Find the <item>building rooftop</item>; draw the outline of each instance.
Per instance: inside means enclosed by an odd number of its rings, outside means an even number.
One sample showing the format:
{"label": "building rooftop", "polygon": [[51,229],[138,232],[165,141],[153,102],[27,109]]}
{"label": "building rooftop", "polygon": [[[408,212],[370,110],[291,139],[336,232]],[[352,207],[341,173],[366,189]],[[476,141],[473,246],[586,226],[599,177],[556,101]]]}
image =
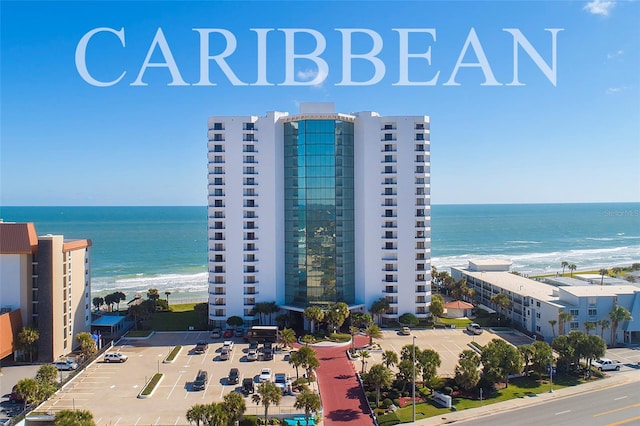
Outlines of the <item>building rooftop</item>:
{"label": "building rooftop", "polygon": [[444,304],[444,307],[450,309],[456,309],[460,310],[465,309],[472,309],[474,306],[472,304],[462,301],[456,300],[458,301],[454,301],[450,302]]}
{"label": "building rooftop", "polygon": [[580,297],[614,296],[624,294],[633,294],[640,291],[639,287],[631,285],[589,285],[588,286],[562,287],[561,290],[573,295]]}
{"label": "building rooftop", "polygon": [[0,221],[0,254],[29,254],[33,253],[37,250],[38,240],[34,223],[25,223],[3,222]]}
{"label": "building rooftop", "polygon": [[589,282],[575,278],[559,276],[557,277],[549,277],[544,279],[545,282],[552,285],[561,286],[587,286],[591,285]]}
{"label": "building rooftop", "polygon": [[554,286],[526,278],[509,272],[501,271],[492,272],[490,271],[478,272],[465,270],[466,274],[480,280],[497,286],[518,295],[532,297],[538,300],[545,301],[557,301],[558,297],[558,288]]}

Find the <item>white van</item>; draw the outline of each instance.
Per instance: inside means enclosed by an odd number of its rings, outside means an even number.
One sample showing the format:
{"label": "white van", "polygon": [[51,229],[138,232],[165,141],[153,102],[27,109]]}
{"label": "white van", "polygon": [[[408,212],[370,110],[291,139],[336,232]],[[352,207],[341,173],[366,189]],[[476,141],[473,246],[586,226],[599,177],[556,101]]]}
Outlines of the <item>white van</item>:
{"label": "white van", "polygon": [[129,357],[127,355],[116,352],[112,353],[106,353],[104,356],[104,362],[109,363],[113,362],[117,362],[121,363],[126,361]]}

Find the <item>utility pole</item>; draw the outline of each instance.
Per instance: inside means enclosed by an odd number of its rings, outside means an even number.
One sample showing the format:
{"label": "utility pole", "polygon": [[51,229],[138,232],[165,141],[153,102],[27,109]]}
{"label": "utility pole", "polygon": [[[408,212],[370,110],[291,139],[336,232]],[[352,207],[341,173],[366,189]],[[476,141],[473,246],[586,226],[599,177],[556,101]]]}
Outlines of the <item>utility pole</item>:
{"label": "utility pole", "polygon": [[415,349],[416,341],[416,336],[413,336],[413,342],[412,353],[413,363],[412,361],[413,366],[412,377],[413,375],[412,386],[412,398],[413,402],[412,407],[412,420],[414,424],[416,420],[416,407],[415,409],[416,401],[415,397],[416,377],[415,367],[416,361]]}

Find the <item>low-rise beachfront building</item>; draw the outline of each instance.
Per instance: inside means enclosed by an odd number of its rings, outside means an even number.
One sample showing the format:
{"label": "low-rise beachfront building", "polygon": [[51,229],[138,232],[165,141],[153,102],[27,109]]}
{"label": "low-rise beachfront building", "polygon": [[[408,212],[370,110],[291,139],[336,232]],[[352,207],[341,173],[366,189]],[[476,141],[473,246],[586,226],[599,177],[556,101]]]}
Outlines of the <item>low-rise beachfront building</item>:
{"label": "low-rise beachfront building", "polygon": [[284,311],[302,313],[309,305],[328,306],[337,302],[346,302],[351,310],[368,310],[374,301],[384,297],[390,304],[382,318],[394,319],[407,312],[426,318],[430,301],[430,124],[428,116],[382,116],[374,112],[337,113],[333,103],[302,103],[298,114],[271,111],[264,116],[213,116],[208,119],[209,317],[211,324],[224,324],[229,316],[240,316],[249,324],[259,319],[253,308],[260,302],[274,302]]}
{"label": "low-rise beachfront building", "polygon": [[90,331],[91,321],[91,302],[90,297],[91,269],[90,256],[91,240],[86,239],[72,240],[65,240],[62,235],[47,235],[38,237],[33,223],[18,223],[0,222],[0,336],[0,359],[9,356],[17,350],[17,336],[23,326],[31,326],[39,330],[37,361],[49,362],[71,352],[76,345],[75,337],[78,333]]}
{"label": "low-rise beachfront building", "polygon": [[[602,336],[610,346],[612,342],[621,343],[640,342],[640,288],[632,285],[597,285],[593,284],[557,286],[523,277],[509,272],[504,261],[493,262],[489,260],[470,261],[467,268],[451,268],[451,275],[456,281],[466,277],[468,287],[474,288],[476,301],[495,310],[503,315],[507,315],[515,326],[550,341],[558,334],[564,334],[575,330],[587,332],[586,323],[592,323],[597,327],[592,332]],[[600,320],[609,320],[609,314],[616,305],[621,306],[629,311],[633,319],[619,324],[614,337],[610,327],[604,330],[598,325]],[[499,293],[507,294],[510,302],[509,308],[501,308],[490,300]],[[566,312],[572,316],[568,321],[562,321],[561,312]]]}

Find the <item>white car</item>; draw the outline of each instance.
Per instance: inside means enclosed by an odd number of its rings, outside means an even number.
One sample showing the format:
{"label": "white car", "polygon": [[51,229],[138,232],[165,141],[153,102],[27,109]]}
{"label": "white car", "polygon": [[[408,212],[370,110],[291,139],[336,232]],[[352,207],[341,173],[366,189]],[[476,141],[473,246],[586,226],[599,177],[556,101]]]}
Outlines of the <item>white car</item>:
{"label": "white car", "polygon": [[472,333],[470,334],[478,335],[483,333],[483,329],[482,328],[479,324],[473,323],[469,324],[468,324],[466,328],[468,332]]}
{"label": "white car", "polygon": [[233,347],[234,344],[233,341],[229,340],[225,340],[223,343],[223,347],[227,347],[229,351],[231,351]]}
{"label": "white car", "polygon": [[271,368],[263,368],[260,373],[259,378],[259,382],[262,383],[266,382],[270,382],[272,377],[272,372]]}
{"label": "white car", "polygon": [[60,371],[65,370],[63,371],[75,370],[78,368],[78,364],[75,362],[67,360],[61,360],[63,361],[59,361],[53,362],[53,365]]}
{"label": "white car", "polygon": [[247,354],[247,361],[256,361],[258,358],[258,353],[256,349],[249,349],[248,353]]}
{"label": "white car", "polygon": [[113,353],[106,353],[104,356],[104,362],[108,363],[113,362],[117,362],[122,363],[126,361],[127,361],[128,357],[127,355],[121,353],[115,352]]}

